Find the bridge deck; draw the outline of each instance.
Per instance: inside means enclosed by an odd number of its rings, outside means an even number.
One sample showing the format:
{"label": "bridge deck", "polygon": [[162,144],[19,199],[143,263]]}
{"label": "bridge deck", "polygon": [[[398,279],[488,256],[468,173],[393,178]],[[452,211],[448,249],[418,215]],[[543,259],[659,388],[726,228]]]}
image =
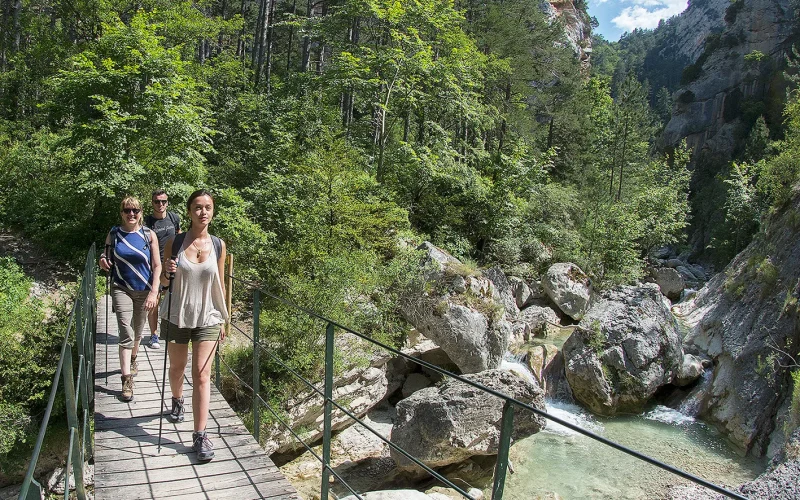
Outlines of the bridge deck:
{"label": "bridge deck", "polygon": [[[191,448],[192,431],[190,358],[184,379],[187,404],[186,421],[177,425],[164,418],[160,454],[157,450],[160,408],[160,389],[165,346],[156,351],[141,345],[138,357],[139,372],[135,379],[134,399],[128,404],[120,399],[121,385],[117,347],[117,324],[113,312],[108,319],[108,367],[105,366],[106,335],[105,330],[105,296],[98,301],[95,395],[95,499],[141,498],[197,499],[232,498],[239,500],[255,498],[284,499],[299,499],[297,493],[276,467],[213,385],[207,430],[215,448],[215,458],[207,463],[200,463]],[[168,383],[165,397],[169,400]],[[146,330],[145,339],[150,337]]]}

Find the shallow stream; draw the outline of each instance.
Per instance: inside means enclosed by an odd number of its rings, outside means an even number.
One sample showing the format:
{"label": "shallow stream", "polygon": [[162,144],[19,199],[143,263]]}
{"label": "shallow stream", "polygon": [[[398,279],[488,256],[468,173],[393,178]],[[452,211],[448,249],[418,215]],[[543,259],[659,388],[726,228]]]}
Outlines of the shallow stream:
{"label": "shallow stream", "polygon": [[[554,498],[550,495],[555,492],[563,499],[625,499],[664,498],[669,485],[683,483],[687,481],[550,421],[547,429],[514,445],[511,451],[511,462],[516,472],[507,477],[504,499],[529,500],[537,498]],[[709,426],[661,405],[642,415],[607,418],[593,416],[576,405],[549,402],[546,409],[553,415],[712,482],[730,487],[752,479],[764,470],[766,463],[763,459],[742,458],[729,446],[724,437]]]}

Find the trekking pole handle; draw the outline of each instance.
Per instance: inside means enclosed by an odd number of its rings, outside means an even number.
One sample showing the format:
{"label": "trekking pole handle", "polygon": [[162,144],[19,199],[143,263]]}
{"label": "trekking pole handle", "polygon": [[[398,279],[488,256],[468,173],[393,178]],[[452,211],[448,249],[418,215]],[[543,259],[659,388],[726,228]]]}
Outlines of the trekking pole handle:
{"label": "trekking pole handle", "polygon": [[[170,273],[166,273],[167,279],[171,280],[170,281],[174,278],[175,274],[175,272],[168,272]],[[175,255],[173,255],[169,258],[174,262],[177,268],[177,256]]]}

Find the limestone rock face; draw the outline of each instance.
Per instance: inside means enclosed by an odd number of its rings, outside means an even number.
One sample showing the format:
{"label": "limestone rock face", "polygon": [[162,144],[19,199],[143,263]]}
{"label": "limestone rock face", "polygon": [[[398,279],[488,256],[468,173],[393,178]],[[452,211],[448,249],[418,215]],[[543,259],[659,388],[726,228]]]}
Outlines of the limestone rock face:
{"label": "limestone rock face", "polygon": [[496,270],[491,273],[497,280],[505,282],[499,290],[490,279],[466,268],[459,260],[426,242],[421,248],[427,250],[427,257],[423,260],[426,276],[429,280],[429,286],[417,296],[407,298],[401,305],[401,313],[419,332],[442,348],[463,373],[473,373],[499,367],[511,336],[511,324],[505,319],[509,310],[516,311],[516,305],[509,285],[501,271]]}
{"label": "limestone rock face", "polygon": [[[498,448],[503,402],[499,399],[460,381],[451,380],[438,387],[428,387],[399,402],[391,441],[432,467],[439,467],[459,462],[476,455],[495,455]],[[508,395],[544,410],[543,390],[510,372],[502,370],[491,370],[466,376],[471,380]],[[519,439],[533,434],[545,427],[544,419],[524,410],[515,412],[513,439]],[[413,466],[413,463],[392,449],[391,455],[400,467]]]}
{"label": "limestone rock face", "polygon": [[578,6],[576,1],[571,0],[550,0],[547,2],[541,2],[540,7],[551,22],[561,21],[569,44],[572,49],[579,58],[583,65],[588,65],[592,51],[591,40],[591,21],[589,16],[585,9]]}
{"label": "limestone rock face", "polygon": [[639,287],[620,287],[605,294],[590,310],[563,346],[563,353],[566,363],[566,377],[575,398],[594,412],[605,415],[613,415],[620,412],[640,412],[659,387],[673,381],[683,362],[683,352],[676,322],[670,311],[668,302],[655,284],[646,284]]}
{"label": "limestone rock face", "polygon": [[[737,129],[741,127],[740,110],[745,100],[784,99],[781,78],[774,78],[772,73],[779,69],[788,50],[793,22],[791,0],[757,0],[737,2],[740,7],[733,6],[729,0],[710,0],[700,9],[689,8],[676,22],[674,39],[679,40],[680,50],[689,57],[686,63],[694,63],[705,53],[698,76],[674,94],[673,114],[662,135],[663,145],[675,145],[684,138],[696,154],[705,149],[710,154],[729,158],[737,142],[742,139]],[[759,62],[749,61],[744,57],[757,50],[767,56]],[[726,14],[730,7],[736,11],[735,15]]]}
{"label": "limestone rock face", "polygon": [[549,268],[542,280],[542,284],[549,298],[567,315],[577,320],[581,319],[588,308],[591,295],[591,284],[587,275],[576,265],[572,263],[556,263]]}
{"label": "limestone rock face", "polygon": [[797,237],[796,217],[800,207],[800,197],[796,190],[793,198],[769,223],[763,239],[756,239],[728,265],[724,272],[717,274],[690,301],[676,305],[673,310],[689,330],[685,341],[687,350],[704,354],[714,362],[713,380],[701,407],[706,409],[700,416],[713,423],[743,450],[759,455],[765,452],[778,410],[790,391],[789,373],[781,365],[787,366],[791,361],[776,352],[775,346],[800,346],[799,314],[797,286],[800,275],[800,241]]}

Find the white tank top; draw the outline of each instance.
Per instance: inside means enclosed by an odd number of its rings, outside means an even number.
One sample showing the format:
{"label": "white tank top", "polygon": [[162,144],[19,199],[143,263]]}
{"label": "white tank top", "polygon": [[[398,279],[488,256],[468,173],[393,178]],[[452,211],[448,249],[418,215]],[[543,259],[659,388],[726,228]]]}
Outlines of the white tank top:
{"label": "white tank top", "polygon": [[[177,256],[178,269],[173,279],[172,288],[172,302],[171,315],[168,319],[168,300],[163,300],[160,306],[160,317],[181,328],[194,328],[212,326],[224,323],[228,318],[223,289],[219,275],[216,253],[212,245],[211,253],[203,263],[194,263],[185,257],[182,247]],[[169,298],[168,292],[165,299]]]}

